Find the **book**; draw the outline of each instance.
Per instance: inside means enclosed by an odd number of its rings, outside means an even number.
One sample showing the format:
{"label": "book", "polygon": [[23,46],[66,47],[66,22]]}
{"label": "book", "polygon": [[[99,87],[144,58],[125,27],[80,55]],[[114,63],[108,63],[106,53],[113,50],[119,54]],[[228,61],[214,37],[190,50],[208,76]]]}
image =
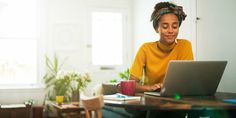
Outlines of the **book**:
{"label": "book", "polygon": [[104,95],[104,100],[113,100],[122,101],[135,100],[140,100],[141,98],[141,96],[128,96],[123,94],[117,93],[116,94],[110,95]]}
{"label": "book", "polygon": [[223,101],[227,103],[231,103],[236,104],[236,99],[224,99]]}

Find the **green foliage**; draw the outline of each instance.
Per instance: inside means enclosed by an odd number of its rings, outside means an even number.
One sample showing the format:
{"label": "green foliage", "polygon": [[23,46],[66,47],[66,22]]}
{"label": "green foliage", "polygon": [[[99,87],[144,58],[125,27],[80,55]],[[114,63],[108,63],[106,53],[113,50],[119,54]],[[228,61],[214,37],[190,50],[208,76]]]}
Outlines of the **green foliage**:
{"label": "green foliage", "polygon": [[67,102],[71,100],[73,90],[74,91],[79,91],[84,89],[88,84],[91,80],[89,74],[87,73],[83,75],[84,74],[80,74],[77,72],[68,72],[64,73],[62,69],[62,67],[65,61],[60,65],[59,64],[59,60],[57,56],[56,54],[53,59],[53,61],[50,60],[48,56],[45,56],[46,69],[46,73],[44,77],[44,81],[46,86],[46,92],[44,101],[44,105],[47,100],[51,101],[55,101],[55,99],[57,95],[61,95],[64,96],[64,101]]}
{"label": "green foliage", "polygon": [[127,69],[124,71],[119,73],[119,77],[124,80],[129,80],[130,74],[129,69]]}
{"label": "green foliage", "polygon": [[[129,69],[127,69],[124,71],[119,73],[119,75],[120,79],[125,80],[129,80],[130,74]],[[113,79],[108,82],[112,83],[117,83],[119,81],[117,79]]]}
{"label": "green foliage", "polygon": [[87,88],[88,83],[92,82],[91,81],[90,77],[88,73],[83,74],[79,74],[75,72],[69,72],[71,73],[67,73],[65,76],[65,78],[70,78],[70,86],[72,91],[78,91],[83,90],[86,86]]}
{"label": "green foliage", "polygon": [[116,83],[119,82],[115,79],[113,79],[108,82],[112,83]]}
{"label": "green foliage", "polygon": [[[44,80],[46,87],[46,93],[44,101],[45,104],[45,100],[55,101],[55,98],[56,94],[66,94],[61,92],[63,92],[67,91],[68,87],[63,85],[66,85],[60,81],[67,81],[65,80],[60,80],[56,79],[59,77],[57,77],[60,72],[62,67],[64,63],[63,62],[60,66],[59,63],[58,56],[56,55],[55,54],[52,62],[47,55],[46,57],[45,55],[46,72],[46,73],[43,78],[44,78]],[[67,98],[64,99],[67,100]],[[63,89],[65,90],[62,90]]]}

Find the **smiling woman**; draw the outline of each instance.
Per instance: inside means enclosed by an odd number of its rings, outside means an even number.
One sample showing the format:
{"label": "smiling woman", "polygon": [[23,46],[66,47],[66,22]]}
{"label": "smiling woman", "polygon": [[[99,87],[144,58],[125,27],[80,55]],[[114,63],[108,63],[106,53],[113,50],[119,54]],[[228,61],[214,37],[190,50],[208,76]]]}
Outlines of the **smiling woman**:
{"label": "smiling woman", "polygon": [[[193,60],[193,56],[191,44],[188,40],[184,39],[177,39],[179,32],[179,28],[183,20],[185,20],[186,15],[183,10],[183,8],[172,3],[166,2],[161,2],[155,5],[154,10],[151,16],[151,21],[153,21],[153,27],[156,32],[159,33],[160,38],[159,41],[144,43],[140,48],[135,58],[130,70],[131,75],[131,79],[135,80],[139,83],[136,85],[136,91],[142,92],[160,90],[162,86],[163,80],[166,73],[166,69],[168,64],[170,60]],[[144,83],[139,82],[143,79]],[[144,79],[142,77],[144,72]]]}

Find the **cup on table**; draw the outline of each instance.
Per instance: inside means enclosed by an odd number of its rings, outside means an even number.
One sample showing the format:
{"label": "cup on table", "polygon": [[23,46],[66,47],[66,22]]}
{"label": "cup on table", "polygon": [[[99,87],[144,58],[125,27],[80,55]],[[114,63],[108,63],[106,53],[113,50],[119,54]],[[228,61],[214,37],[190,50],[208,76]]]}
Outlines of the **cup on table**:
{"label": "cup on table", "polygon": [[64,96],[56,96],[56,101],[58,105],[61,105],[62,104],[64,100]]}
{"label": "cup on table", "polygon": [[136,81],[134,80],[124,80],[120,82],[117,86],[120,91],[120,93],[126,95],[130,96],[134,96],[135,95]]}

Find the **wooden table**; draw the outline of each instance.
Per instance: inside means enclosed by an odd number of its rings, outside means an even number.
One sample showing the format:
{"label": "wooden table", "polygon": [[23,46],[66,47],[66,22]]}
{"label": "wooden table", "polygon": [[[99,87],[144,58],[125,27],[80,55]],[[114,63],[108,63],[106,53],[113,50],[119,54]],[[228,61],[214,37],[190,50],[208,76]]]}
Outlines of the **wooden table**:
{"label": "wooden table", "polygon": [[57,110],[57,113],[59,118],[63,118],[64,117],[63,114],[65,114],[65,117],[70,118],[74,116],[71,116],[75,114],[75,113],[77,114],[79,118],[82,117],[82,118],[86,116],[84,115],[83,111],[84,113],[84,109],[82,105],[83,104],[80,104],[76,103],[78,104],[68,103],[64,103],[61,105],[56,104],[58,103],[52,102],[51,101],[52,106]]}
{"label": "wooden table", "polygon": [[127,101],[117,101],[105,100],[105,105],[115,107],[120,107],[128,109],[138,110],[153,111],[165,111],[169,110],[174,111],[179,111],[187,113],[191,113],[192,111],[196,111],[200,113],[203,111],[211,110],[212,111],[221,111],[226,112],[232,115],[236,118],[236,104],[226,103],[222,101],[225,99],[236,99],[236,93],[219,93],[221,92],[217,93],[213,96],[197,96],[181,97],[180,99],[176,99],[172,97],[158,97],[154,96],[144,95],[141,98],[141,100]]}

